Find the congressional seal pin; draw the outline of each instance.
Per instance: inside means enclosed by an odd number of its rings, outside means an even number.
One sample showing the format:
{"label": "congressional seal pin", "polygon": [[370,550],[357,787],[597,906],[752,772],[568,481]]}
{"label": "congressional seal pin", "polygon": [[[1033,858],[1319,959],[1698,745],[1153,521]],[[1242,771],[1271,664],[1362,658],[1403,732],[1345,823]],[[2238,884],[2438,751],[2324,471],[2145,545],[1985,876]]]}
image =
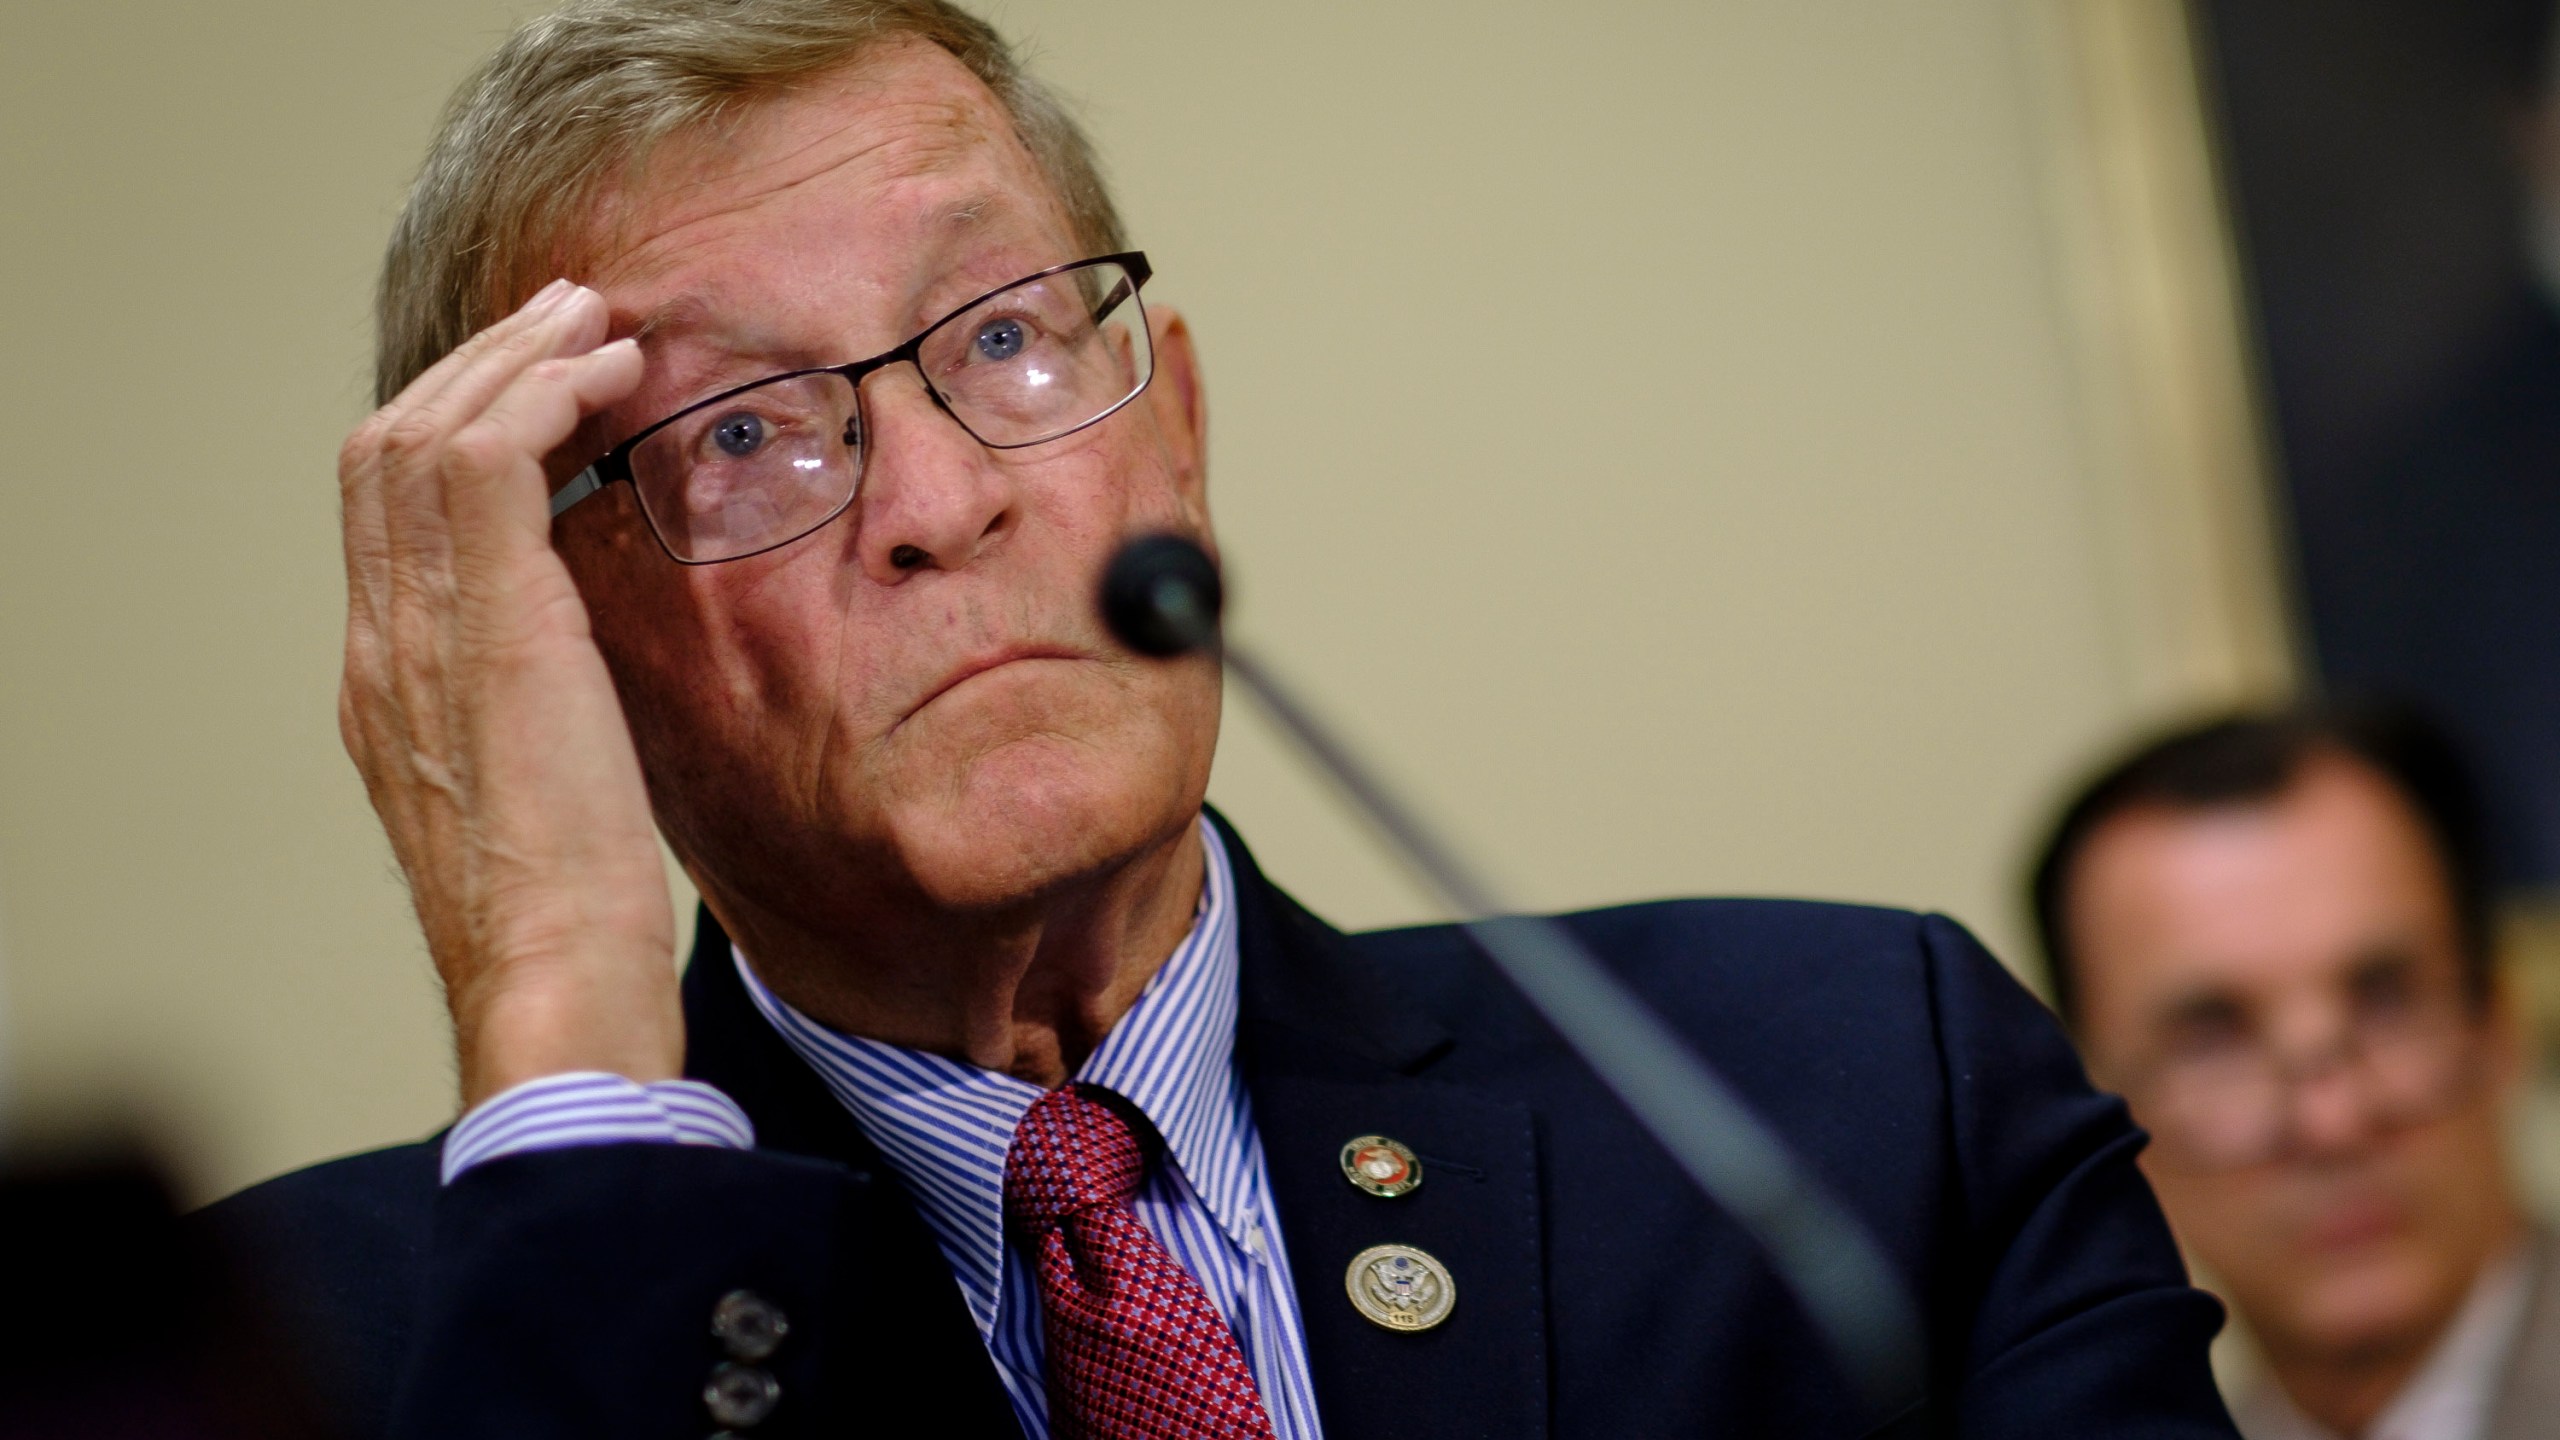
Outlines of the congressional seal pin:
{"label": "congressional seal pin", "polygon": [[1346,1142],[1340,1153],[1340,1165],[1345,1177],[1358,1188],[1377,1197],[1394,1198],[1412,1192],[1423,1182],[1422,1166],[1414,1152],[1398,1141],[1379,1135],[1362,1135]]}
{"label": "congressional seal pin", "polygon": [[1442,1324],[1454,1306],[1455,1286],[1446,1266],[1426,1252],[1408,1245],[1386,1244],[1363,1250],[1353,1259],[1346,1274],[1346,1289],[1355,1308],[1366,1318],[1386,1329],[1418,1332]]}

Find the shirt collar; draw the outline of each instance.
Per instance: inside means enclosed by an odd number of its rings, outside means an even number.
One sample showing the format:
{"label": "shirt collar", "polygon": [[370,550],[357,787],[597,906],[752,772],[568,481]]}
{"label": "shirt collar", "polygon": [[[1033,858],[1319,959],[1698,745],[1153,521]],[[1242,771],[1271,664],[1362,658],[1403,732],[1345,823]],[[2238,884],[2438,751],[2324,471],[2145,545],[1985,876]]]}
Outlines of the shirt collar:
{"label": "shirt collar", "polygon": [[[906,1184],[957,1277],[983,1333],[992,1331],[1000,1307],[1004,1267],[1003,1174],[1014,1131],[1041,1091],[1028,1082],[953,1059],[836,1031],[810,1019],[767,990],[733,945],[733,961],[756,1008],[847,1109]],[[1205,880],[1192,928],[1150,981],[1138,1000],[1078,1071],[1075,1079],[1113,1090],[1145,1116],[1165,1141],[1166,1157],[1232,1242],[1246,1247],[1252,1225],[1242,1083],[1233,1063],[1238,996],[1238,952],[1232,867],[1216,827],[1202,817]]]}

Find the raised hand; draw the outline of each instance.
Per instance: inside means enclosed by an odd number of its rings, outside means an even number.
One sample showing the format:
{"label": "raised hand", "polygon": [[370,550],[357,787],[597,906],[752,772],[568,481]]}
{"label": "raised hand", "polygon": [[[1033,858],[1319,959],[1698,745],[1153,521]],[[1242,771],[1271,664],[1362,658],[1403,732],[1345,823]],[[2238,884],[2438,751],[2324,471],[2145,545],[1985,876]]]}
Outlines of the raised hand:
{"label": "raised hand", "polygon": [[594,292],[559,281],[437,363],[352,433],[339,456],[349,607],[339,724],[408,883],[452,1012],[465,1106],[525,1079],[568,1070],[607,1070],[647,1082],[680,1073],[684,1032],[671,956],[674,922],[636,753],[577,589],[550,544],[545,458],[590,414],[636,388],[644,365],[631,340],[602,345],[607,307]]}

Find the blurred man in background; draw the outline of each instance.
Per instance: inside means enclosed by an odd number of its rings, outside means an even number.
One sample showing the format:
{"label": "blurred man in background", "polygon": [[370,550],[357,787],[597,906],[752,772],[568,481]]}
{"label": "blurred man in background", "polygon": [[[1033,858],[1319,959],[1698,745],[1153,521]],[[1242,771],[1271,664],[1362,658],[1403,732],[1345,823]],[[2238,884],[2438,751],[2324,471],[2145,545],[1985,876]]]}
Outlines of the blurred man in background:
{"label": "blurred man in background", "polygon": [[2477,808],[2459,762],[2442,737],[2406,715],[2372,712],[2233,718],[2173,736],[2124,759],[2080,792],[2059,821],[2033,876],[2033,901],[2057,1003],[2101,1084],[2121,1091],[2156,1141],[2143,1162],[2181,1239],[2256,1334],[2269,1373],[2233,1407],[2250,1440],[2506,1440],[2549,1433],[2560,1418],[2560,1256],[2524,1215],[2511,1178],[2500,1121],[2523,1066],[2509,999],[2494,969]]}

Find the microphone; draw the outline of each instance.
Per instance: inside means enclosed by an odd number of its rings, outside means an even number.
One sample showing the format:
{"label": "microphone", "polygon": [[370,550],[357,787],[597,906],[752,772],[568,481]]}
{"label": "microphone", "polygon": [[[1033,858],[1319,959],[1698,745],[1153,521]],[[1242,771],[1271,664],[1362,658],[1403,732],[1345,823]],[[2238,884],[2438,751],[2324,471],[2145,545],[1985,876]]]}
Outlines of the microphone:
{"label": "microphone", "polygon": [[1894,1416],[1924,1396],[1926,1364],[1919,1312],[1871,1234],[1814,1179],[1767,1123],[1650,1008],[1600,963],[1563,924],[1513,908],[1249,651],[1221,634],[1223,590],[1217,567],[1197,544],[1184,537],[1158,533],[1127,542],[1105,569],[1100,601],[1103,618],[1122,643],[1142,654],[1166,659],[1209,648],[1282,731],[1428,888],[1453,907],[1471,941],[1712,1201],[1729,1214],[1762,1250],[1879,1420]]}
{"label": "microphone", "polygon": [[1150,657],[1170,658],[1219,644],[1223,591],[1219,571],[1203,550],[1192,541],[1174,534],[1153,534],[1126,543],[1106,569],[1100,601],[1105,623],[1127,647]]}

